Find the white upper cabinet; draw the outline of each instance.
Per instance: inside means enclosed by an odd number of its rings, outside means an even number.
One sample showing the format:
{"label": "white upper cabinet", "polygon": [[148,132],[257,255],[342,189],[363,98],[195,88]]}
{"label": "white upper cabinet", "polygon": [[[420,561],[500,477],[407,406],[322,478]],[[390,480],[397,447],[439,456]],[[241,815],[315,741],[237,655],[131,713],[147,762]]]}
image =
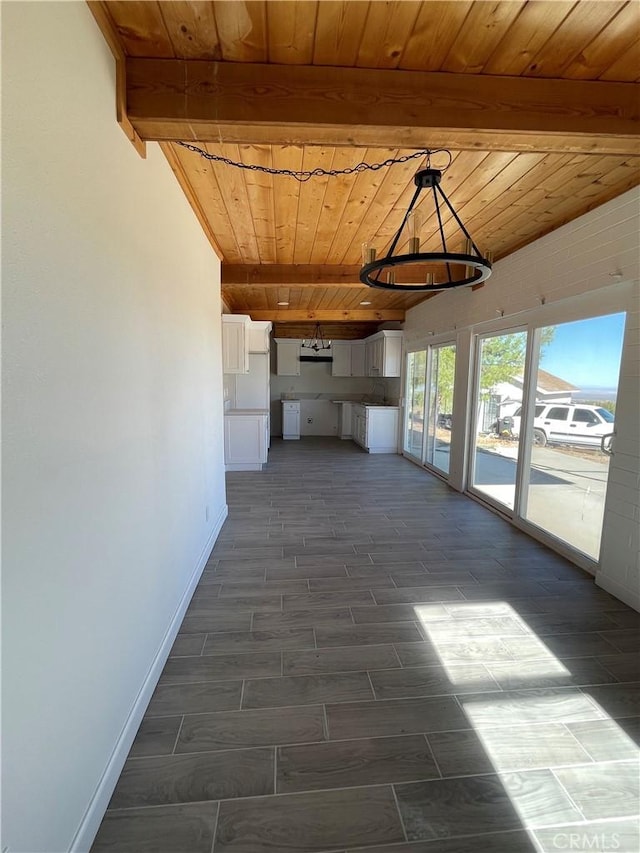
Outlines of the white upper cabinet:
{"label": "white upper cabinet", "polygon": [[300,376],[300,357],[301,339],[276,339],[277,351],[277,375],[296,376]]}
{"label": "white upper cabinet", "polygon": [[356,377],[363,377],[367,375],[365,371],[365,351],[366,345],[364,341],[353,341],[351,344],[351,376]]}
{"label": "white upper cabinet", "polygon": [[267,321],[250,321],[248,332],[248,351],[251,353],[268,353],[270,349],[270,334],[272,326],[271,322]]}
{"label": "white upper cabinet", "polygon": [[249,369],[249,328],[251,321],[248,316],[241,315],[222,314],[222,337],[223,373],[234,374],[248,373]]}
{"label": "white upper cabinet", "polygon": [[333,357],[332,368],[332,375],[340,377],[362,377],[368,375],[365,370],[365,350],[366,344],[364,340],[350,341],[334,341],[332,343],[332,353]]}
{"label": "white upper cabinet", "polygon": [[333,361],[331,367],[332,376],[343,377],[348,377],[352,376],[352,346],[350,341],[334,341],[332,343],[332,353]]}
{"label": "white upper cabinet", "polygon": [[365,365],[366,375],[372,377],[399,377],[401,373],[402,349],[402,331],[382,331],[366,339],[365,350]]}

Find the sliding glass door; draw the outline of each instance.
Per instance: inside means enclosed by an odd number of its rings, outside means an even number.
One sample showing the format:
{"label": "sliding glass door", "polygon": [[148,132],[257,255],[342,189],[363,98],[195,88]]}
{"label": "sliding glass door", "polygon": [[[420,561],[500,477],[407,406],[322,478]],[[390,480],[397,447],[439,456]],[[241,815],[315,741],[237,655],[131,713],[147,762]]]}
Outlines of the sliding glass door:
{"label": "sliding glass door", "polygon": [[445,474],[449,472],[449,454],[453,421],[453,399],[456,349],[454,344],[445,344],[407,354],[406,402],[404,452],[416,460]]}
{"label": "sliding glass door", "polygon": [[520,514],[525,520],[594,560],[598,560],[610,459],[603,449],[608,447],[615,429],[615,410],[625,316],[623,313],[545,327],[537,331],[532,364],[536,365],[535,402],[528,407],[528,433],[531,438],[530,457],[523,472]]}
{"label": "sliding glass door", "polygon": [[456,349],[454,344],[430,347],[427,417],[424,462],[445,474],[449,474],[451,434],[453,423],[453,399]]}
{"label": "sliding glass door", "polygon": [[514,331],[504,334],[483,336],[477,339],[475,397],[474,401],[475,423],[471,463],[471,488],[503,509],[513,510],[515,506],[517,476],[520,441],[513,427],[513,416],[517,408],[522,405],[522,395],[527,339],[527,331]]}
{"label": "sliding glass door", "polygon": [[406,395],[405,426],[404,437],[404,452],[421,462],[423,457],[423,450],[425,407],[426,374],[427,354],[426,349],[407,354]]}

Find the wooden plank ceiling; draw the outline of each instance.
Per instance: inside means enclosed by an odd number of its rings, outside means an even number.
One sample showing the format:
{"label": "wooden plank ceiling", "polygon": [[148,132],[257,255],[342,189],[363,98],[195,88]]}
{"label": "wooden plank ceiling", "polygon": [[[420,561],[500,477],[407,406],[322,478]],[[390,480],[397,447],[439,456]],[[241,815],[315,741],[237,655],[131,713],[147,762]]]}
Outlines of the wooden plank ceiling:
{"label": "wooden plank ceiling", "polygon": [[[383,250],[400,223],[414,189],[412,178],[423,159],[347,176],[314,178],[305,183],[209,161],[177,144],[179,140],[192,142],[210,154],[278,169],[341,169],[411,154],[422,147],[448,147],[453,157],[441,184],[478,245],[499,259],[637,184],[640,176],[638,139],[639,3],[610,0],[503,2],[336,2],[332,0],[284,2],[125,2],[88,3],[117,57],[120,121],[128,134],[159,143],[223,265],[223,296],[231,310],[284,324],[319,319],[324,323],[344,323],[344,338],[372,328],[357,324],[402,319],[406,309],[425,299],[425,293],[394,293],[364,287],[357,281],[363,241]],[[426,249],[435,248],[433,215],[425,222]],[[454,249],[461,249],[450,217],[444,226]],[[446,164],[447,156],[434,154],[432,165]]]}

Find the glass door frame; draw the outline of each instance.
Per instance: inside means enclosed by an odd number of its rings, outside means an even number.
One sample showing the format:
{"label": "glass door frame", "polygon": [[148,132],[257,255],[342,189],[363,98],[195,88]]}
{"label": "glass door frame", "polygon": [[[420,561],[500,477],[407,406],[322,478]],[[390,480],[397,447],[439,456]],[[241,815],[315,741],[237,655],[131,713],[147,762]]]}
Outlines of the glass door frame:
{"label": "glass door frame", "polygon": [[[447,333],[447,334],[430,337],[428,341],[421,341],[410,349],[405,351],[404,370],[404,398],[405,402],[403,422],[403,436],[402,455],[414,463],[445,480],[449,480],[451,473],[438,468],[425,460],[427,445],[427,419],[433,364],[433,350],[448,346],[454,347],[456,354],[456,367],[458,354],[458,342],[456,334]],[[417,352],[426,352],[426,360],[424,394],[424,413],[422,442],[419,457],[412,454],[404,446],[407,430],[409,414],[409,397],[408,393],[409,369],[409,358]],[[454,387],[452,392],[453,404],[453,413],[455,418],[455,393],[457,374],[457,368],[454,377]]]}
{"label": "glass door frame", "polygon": [[525,333],[527,337],[523,373],[523,409],[522,422],[528,424],[528,395],[524,391],[529,388],[532,349],[531,345],[532,331],[528,325],[522,323],[514,325],[503,322],[499,324],[491,323],[496,328],[478,329],[474,330],[471,352],[472,366],[472,380],[469,387],[468,407],[470,411],[469,428],[467,435],[467,460],[465,492],[489,505],[499,513],[515,522],[518,515],[520,498],[522,486],[521,465],[523,442],[527,442],[526,427],[525,434],[520,435],[519,439],[515,481],[514,504],[513,509],[474,486],[476,463],[476,442],[479,408],[477,403],[480,392],[481,353],[482,341],[487,338],[497,337],[510,334]]}
{"label": "glass door frame", "polygon": [[[474,499],[489,506],[525,533],[592,574],[596,573],[601,559],[594,560],[525,518],[530,471],[533,424],[531,400],[534,399],[539,361],[539,339],[543,328],[618,313],[633,311],[633,291],[624,283],[618,286],[610,286],[605,292],[599,290],[546,305],[541,297],[539,305],[528,310],[527,322],[516,322],[522,315],[502,318],[481,323],[469,329],[471,336],[469,375],[471,379],[467,389],[468,428],[465,437],[465,472],[461,490]],[[514,506],[513,511],[473,488],[475,433],[477,421],[477,408],[475,404],[479,379],[479,340],[485,337],[509,333],[523,330],[528,333],[524,369],[522,425],[515,488]]]}
{"label": "glass door frame", "polygon": [[[402,428],[402,455],[417,464],[421,465],[424,452],[424,416],[426,408],[426,384],[428,351],[428,347],[421,346],[405,352],[404,363],[404,408]],[[410,380],[415,374],[415,355],[425,352],[425,397],[423,407],[423,432],[419,455],[415,455],[406,447],[409,423],[411,415],[410,408],[413,398],[414,384],[410,390],[409,385]],[[409,363],[412,356],[414,359],[414,365],[411,372],[409,368]]]}

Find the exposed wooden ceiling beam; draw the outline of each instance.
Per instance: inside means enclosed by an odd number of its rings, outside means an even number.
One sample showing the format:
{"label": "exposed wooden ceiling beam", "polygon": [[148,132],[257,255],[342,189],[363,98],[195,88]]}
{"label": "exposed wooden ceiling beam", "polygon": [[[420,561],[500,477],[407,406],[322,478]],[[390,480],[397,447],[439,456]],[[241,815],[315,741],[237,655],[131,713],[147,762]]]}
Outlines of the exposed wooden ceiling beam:
{"label": "exposed wooden ceiling beam", "polygon": [[359,281],[359,266],[315,265],[305,265],[299,264],[289,265],[281,264],[247,265],[227,264],[222,263],[222,285],[272,287],[304,288],[311,287],[338,288],[368,288]]}
{"label": "exposed wooden ceiling beam", "polygon": [[247,309],[246,311],[253,320],[266,320],[279,323],[286,322],[376,322],[395,321],[402,322],[405,318],[405,311],[394,309],[370,310],[359,309],[353,310],[328,309],[310,310],[259,310]]}
{"label": "exposed wooden ceiling beam", "polygon": [[137,132],[144,140],[184,140],[287,144],[345,145],[395,147],[440,147],[487,150],[581,152],[628,154],[639,151],[639,85],[631,83],[552,79],[353,68],[197,61],[193,60],[127,58],[127,114]]}
{"label": "exposed wooden ceiling beam", "polygon": [[115,59],[116,83],[115,101],[117,123],[129,139],[140,156],[146,159],[146,147],[128,118],[126,100],[126,77],[125,54],[117,31],[109,14],[105,3],[98,0],[87,0],[87,4]]}

